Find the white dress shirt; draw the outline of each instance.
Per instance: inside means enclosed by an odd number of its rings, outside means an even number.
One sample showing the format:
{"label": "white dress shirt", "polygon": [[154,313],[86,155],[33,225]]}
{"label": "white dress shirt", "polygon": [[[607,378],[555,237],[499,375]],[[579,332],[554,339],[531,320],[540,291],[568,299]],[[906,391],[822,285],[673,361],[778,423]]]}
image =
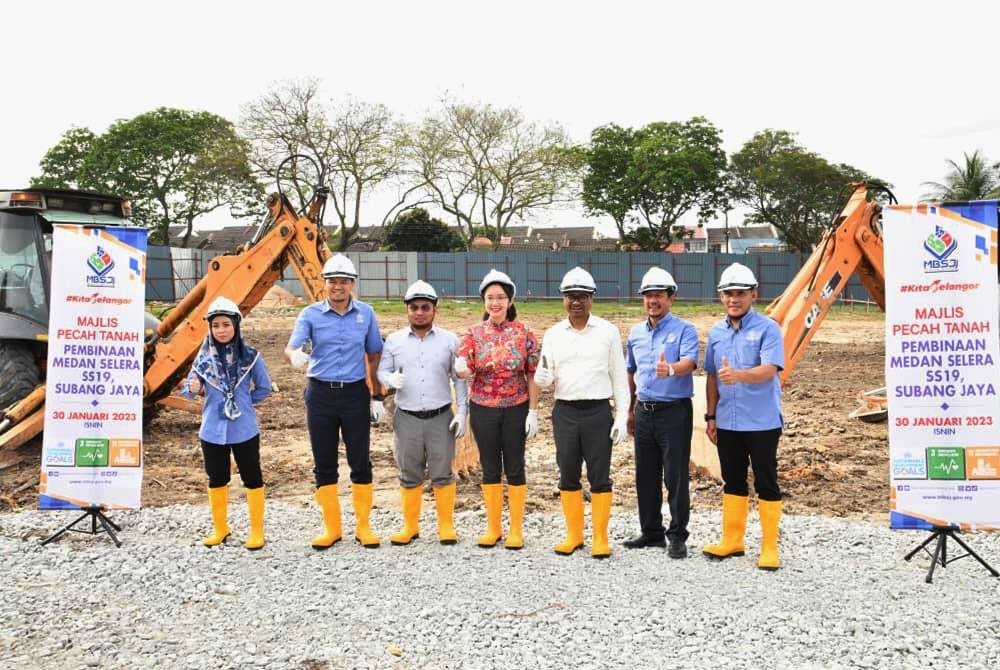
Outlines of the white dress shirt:
{"label": "white dress shirt", "polygon": [[567,318],[549,328],[544,335],[541,354],[554,376],[554,395],[557,400],[586,400],[614,398],[617,412],[627,412],[630,400],[623,348],[618,329],[608,321],[591,314],[583,330],[576,330]]}

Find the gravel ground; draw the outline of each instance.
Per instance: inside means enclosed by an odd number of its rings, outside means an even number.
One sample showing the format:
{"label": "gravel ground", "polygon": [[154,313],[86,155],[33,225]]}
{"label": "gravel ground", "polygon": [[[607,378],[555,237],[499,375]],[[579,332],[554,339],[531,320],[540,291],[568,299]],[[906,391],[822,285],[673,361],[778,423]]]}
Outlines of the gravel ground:
{"label": "gravel ground", "polygon": [[[274,502],[268,508],[268,545],[258,553],[241,548],[247,518],[240,504],[230,507],[235,538],[222,548],[204,548],[196,541],[209,527],[206,507],[180,505],[112,515],[124,528],[120,550],[106,538],[72,534],[45,548],[38,540],[73,518],[70,513],[27,512],[0,516],[0,668],[155,667],[202,668],[515,668],[520,667],[629,668],[984,668],[1000,666],[1000,583],[970,558],[937,570],[933,584],[925,584],[926,555],[905,563],[901,557],[927,534],[890,531],[880,524],[814,516],[786,516],[782,522],[782,570],[770,574],[755,567],[760,527],[751,516],[747,556],[718,563],[700,557],[700,545],[717,539],[718,513],[695,514],[691,523],[690,559],[671,561],[661,549],[627,551],[619,545],[638,525],[633,514],[612,517],[613,558],[593,561],[587,552],[559,558],[550,547],[562,537],[562,517],[534,514],[525,519],[526,549],[520,552],[478,549],[473,540],[485,525],[481,511],[456,514],[461,543],[447,548],[436,543],[432,504],[425,499],[422,537],[409,547],[389,547],[388,536],[400,522],[395,512],[375,510],[372,523],[385,544],[374,551],[346,541],[325,552],[313,552],[306,543],[319,526],[319,510]],[[981,534],[966,537],[981,555],[1000,567],[1000,537]],[[353,528],[349,502],[344,509],[346,532]]]}

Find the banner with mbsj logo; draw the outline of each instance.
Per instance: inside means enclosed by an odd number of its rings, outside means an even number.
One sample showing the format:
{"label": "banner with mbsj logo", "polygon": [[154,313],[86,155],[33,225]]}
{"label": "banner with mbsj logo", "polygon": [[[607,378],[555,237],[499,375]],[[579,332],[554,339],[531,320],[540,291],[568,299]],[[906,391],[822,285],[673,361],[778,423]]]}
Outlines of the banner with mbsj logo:
{"label": "banner with mbsj logo", "polygon": [[143,459],[142,426],[145,275],[147,230],[136,227],[89,228],[75,225],[54,225],[45,415],[39,503],[39,509],[71,509],[95,504],[111,509],[137,509],[140,504]]}
{"label": "banner with mbsj logo", "polygon": [[886,289],[886,374],[888,405],[892,528],[929,528],[933,526],[1000,529],[1000,332],[998,328],[997,202],[983,201],[965,204],[896,206],[883,210]]}

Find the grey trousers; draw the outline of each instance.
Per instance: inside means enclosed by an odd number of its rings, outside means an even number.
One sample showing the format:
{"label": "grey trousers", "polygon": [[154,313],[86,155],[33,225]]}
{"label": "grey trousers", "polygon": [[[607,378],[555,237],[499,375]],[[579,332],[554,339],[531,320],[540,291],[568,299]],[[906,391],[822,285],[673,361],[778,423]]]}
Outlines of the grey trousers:
{"label": "grey trousers", "polygon": [[425,469],[429,471],[430,478],[435,488],[451,484],[454,480],[452,466],[455,450],[455,439],[448,427],[453,418],[453,411],[450,409],[434,417],[421,419],[396,409],[393,420],[395,457],[399,471],[400,485],[404,488],[412,488],[420,486],[424,482]]}

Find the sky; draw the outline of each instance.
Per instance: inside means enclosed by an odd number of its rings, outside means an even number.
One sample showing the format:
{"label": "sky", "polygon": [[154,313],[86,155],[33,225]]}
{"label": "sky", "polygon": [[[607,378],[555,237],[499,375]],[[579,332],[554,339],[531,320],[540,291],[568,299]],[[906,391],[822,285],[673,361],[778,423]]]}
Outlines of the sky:
{"label": "sky", "polygon": [[[0,52],[5,70],[0,118],[5,137],[0,155],[0,189],[22,186],[39,173],[39,159],[72,125],[102,132],[113,122],[164,106],[212,112],[238,122],[241,108],[283,80],[317,78],[330,101],[348,97],[385,105],[413,122],[434,110],[441,98],[519,108],[530,121],[560,124],[575,141],[585,142],[593,128],[608,122],[631,127],[704,115],[721,130],[726,151],[735,152],[760,129],[771,128],[795,131],[801,144],[832,162],[850,164],[891,183],[900,202],[912,202],[928,190],[921,182],[943,180],[948,158],[961,162],[963,153],[980,149],[993,161],[1000,160],[1000,109],[995,91],[996,37],[1000,4],[970,1],[790,2],[557,2],[454,2],[448,1],[343,3],[176,0],[169,3],[35,0],[5,6]],[[562,224],[591,222],[572,212],[540,218]]]}

